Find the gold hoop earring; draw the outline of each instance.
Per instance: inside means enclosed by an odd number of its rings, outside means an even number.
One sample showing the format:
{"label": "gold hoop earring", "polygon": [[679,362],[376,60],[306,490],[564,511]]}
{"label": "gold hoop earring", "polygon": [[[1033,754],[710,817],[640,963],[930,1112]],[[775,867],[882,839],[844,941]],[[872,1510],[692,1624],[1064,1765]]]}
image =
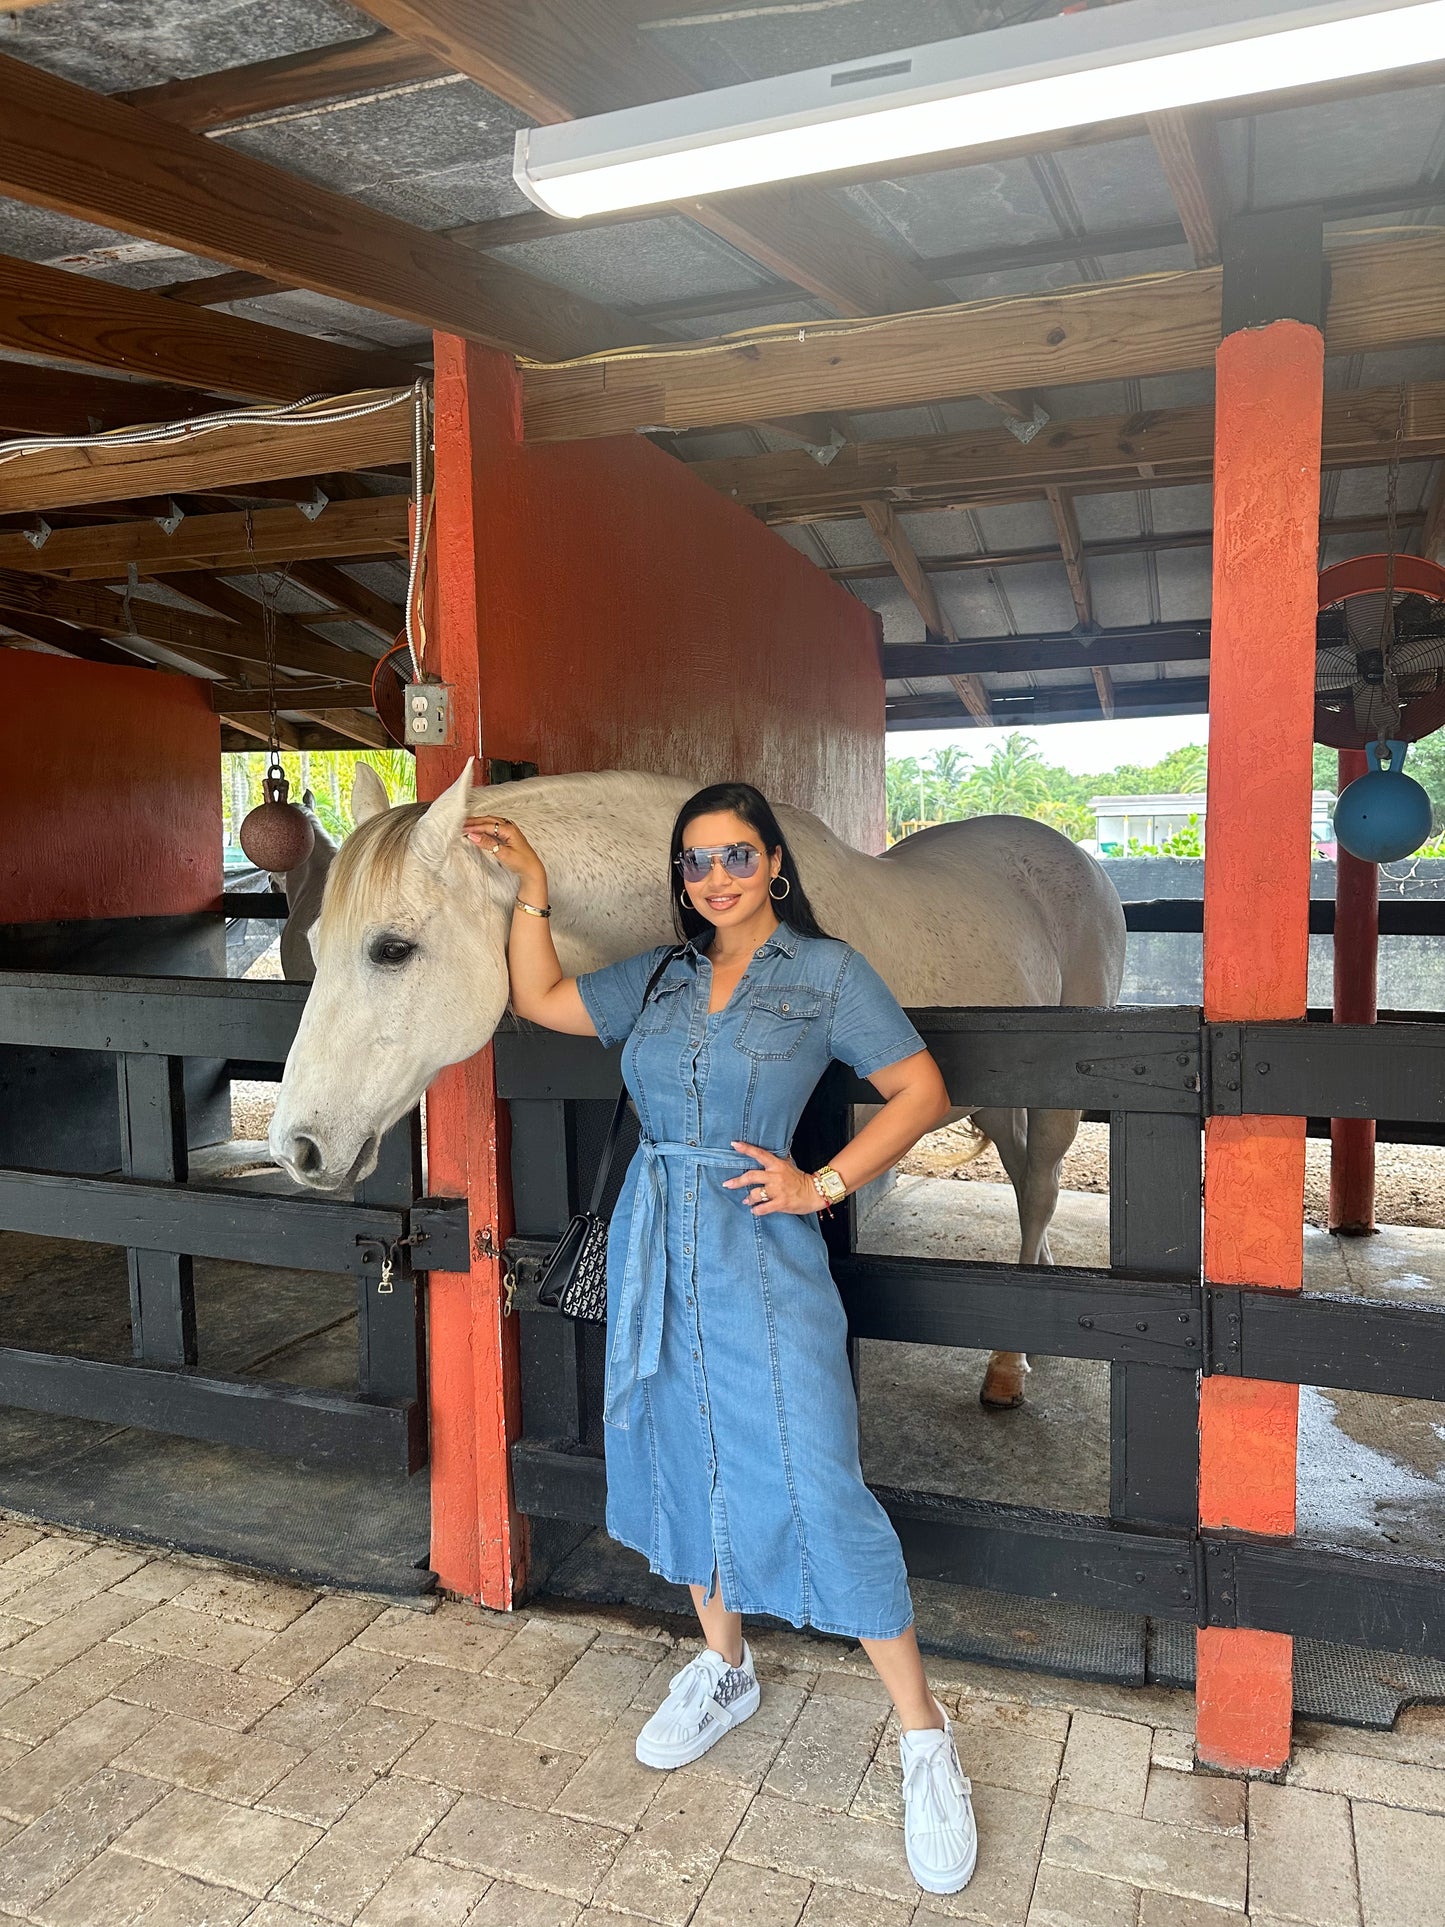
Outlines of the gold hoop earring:
{"label": "gold hoop earring", "polygon": [[[770,881],[769,888],[769,895],[776,901],[781,901],[789,895],[791,887],[789,879],[776,874]],[[773,884],[780,880],[784,883],[784,890],[780,893],[774,891]]]}

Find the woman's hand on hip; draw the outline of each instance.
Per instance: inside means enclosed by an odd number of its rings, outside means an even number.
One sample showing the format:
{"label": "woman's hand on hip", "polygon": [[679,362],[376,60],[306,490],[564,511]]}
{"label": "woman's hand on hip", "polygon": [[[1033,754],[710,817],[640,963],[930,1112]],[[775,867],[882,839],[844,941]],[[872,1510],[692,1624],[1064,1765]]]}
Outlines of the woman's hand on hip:
{"label": "woman's hand on hip", "polygon": [[744,1201],[748,1203],[754,1216],[781,1213],[792,1215],[810,1215],[821,1210],[823,1200],[811,1178],[789,1159],[748,1143],[732,1140],[732,1148],[756,1159],[762,1168],[723,1180],[724,1188],[745,1189]]}
{"label": "woman's hand on hip", "polygon": [[481,813],[467,818],[463,834],[486,854],[495,858],[498,863],[525,881],[545,878],[545,866],[519,827],[507,817],[491,813]]}

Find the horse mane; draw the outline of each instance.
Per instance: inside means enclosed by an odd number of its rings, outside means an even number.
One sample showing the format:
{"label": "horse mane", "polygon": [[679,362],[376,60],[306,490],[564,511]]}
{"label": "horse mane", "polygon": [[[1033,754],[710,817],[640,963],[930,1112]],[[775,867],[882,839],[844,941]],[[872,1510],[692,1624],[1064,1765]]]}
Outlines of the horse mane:
{"label": "horse mane", "polygon": [[[399,804],[367,820],[342,842],[328,874],[317,934],[318,945],[336,940],[344,944],[356,943],[367,928],[383,921],[393,913],[402,876],[419,825],[430,806],[425,803]],[[500,899],[505,892],[504,875],[489,864],[484,870],[490,891]]]}

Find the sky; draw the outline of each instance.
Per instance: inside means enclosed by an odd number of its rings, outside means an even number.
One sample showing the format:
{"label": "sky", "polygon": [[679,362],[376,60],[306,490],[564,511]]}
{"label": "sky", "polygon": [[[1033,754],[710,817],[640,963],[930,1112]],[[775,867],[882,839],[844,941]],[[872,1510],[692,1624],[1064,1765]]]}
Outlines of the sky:
{"label": "sky", "polygon": [[[1079,774],[1105,772],[1125,763],[1152,765],[1178,747],[1208,742],[1208,718],[1203,714],[1154,718],[1138,718],[1026,727],[1019,732],[1032,736],[1045,760]],[[886,734],[886,753],[891,757],[923,757],[947,745],[956,745],[976,761],[986,761],[994,745],[1003,741],[1009,730],[963,727],[937,730],[903,730]]]}

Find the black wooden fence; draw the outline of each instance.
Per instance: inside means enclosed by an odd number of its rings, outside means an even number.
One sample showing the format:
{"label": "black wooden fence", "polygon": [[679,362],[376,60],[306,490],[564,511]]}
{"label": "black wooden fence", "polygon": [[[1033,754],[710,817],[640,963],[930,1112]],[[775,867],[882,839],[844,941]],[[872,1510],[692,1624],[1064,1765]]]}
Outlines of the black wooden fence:
{"label": "black wooden fence", "polygon": [[[134,1364],[0,1347],[0,1404],[406,1475],[426,1462],[424,1309],[415,1274],[431,1269],[465,1270],[469,1265],[465,1203],[422,1197],[419,1123],[415,1113],[387,1134],[377,1171],[347,1199],[189,1183],[182,1063],[187,1058],[225,1060],[235,1075],[277,1079],[304,1006],[307,986],[234,980],[91,976],[0,971],[0,1044],[112,1054],[115,1060],[122,1163],[118,1176],[20,1168],[0,1169],[0,1229],[127,1247]],[[204,1372],[198,1357],[193,1259],[198,1257],[354,1275],[360,1316],[357,1396]]]}
{"label": "black wooden fence", "polygon": [[[1433,1136],[1445,1125],[1445,1023],[1410,1020],[1356,1028],[1314,1024],[1205,1025],[1198,1009],[1137,1007],[1114,1010],[915,1010],[909,1013],[939,1062],[955,1101],[978,1105],[1076,1109],[1109,1117],[1111,1267],[1089,1270],[878,1256],[854,1251],[854,1215],[824,1227],[853,1339],[1006,1349],[1111,1362],[1111,1493],[1108,1519],[893,1488],[876,1489],[899,1531],[910,1571],[919,1577],[1205,1625],[1254,1627],[1389,1651],[1445,1658],[1445,1565],[1373,1551],[1197,1528],[1199,1387],[1204,1376],[1234,1375],[1420,1398],[1445,1398],[1445,1307],[1209,1285],[1201,1272],[1202,1123],[1210,1116],[1250,1114],[1389,1118]],[[498,1091],[511,1103],[517,1237],[509,1244],[523,1312],[523,1435],[512,1452],[517,1501],[525,1512],[583,1523],[604,1523],[605,1471],[600,1451],[601,1337],[535,1305],[535,1268],[596,1169],[597,1119],[618,1090],[618,1057],[590,1041],[504,1030],[497,1039]],[[873,1088],[834,1065],[815,1094],[793,1147],[800,1160],[815,1165],[847,1137],[849,1104],[877,1101]]]}

